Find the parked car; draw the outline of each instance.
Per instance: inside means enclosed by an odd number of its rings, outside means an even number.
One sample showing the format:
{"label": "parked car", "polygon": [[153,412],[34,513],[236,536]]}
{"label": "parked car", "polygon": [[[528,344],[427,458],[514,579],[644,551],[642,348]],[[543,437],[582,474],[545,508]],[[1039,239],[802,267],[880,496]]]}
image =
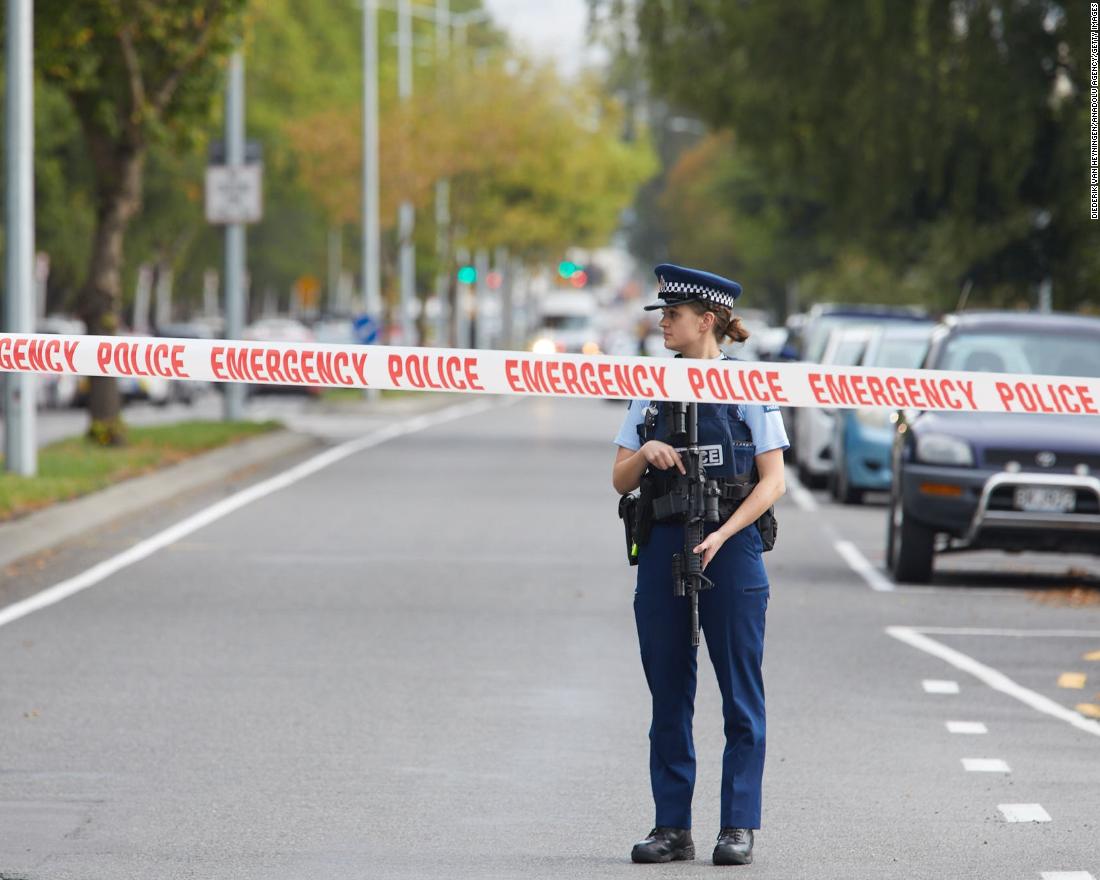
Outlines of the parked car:
{"label": "parked car", "polygon": [[828,339],[833,330],[844,326],[877,325],[887,322],[916,322],[925,323],[929,320],[928,311],[920,307],[827,303],[819,303],[812,306],[801,321],[795,341],[801,360],[820,363]]}
{"label": "parked car", "polygon": [[[800,480],[809,487],[823,487],[834,465],[833,444],[834,424],[838,416],[836,409],[816,408],[805,408],[794,421],[796,436],[794,457]],[[860,362],[873,333],[872,327],[851,327],[837,326],[830,334],[821,358],[822,365],[841,366],[854,366]]]}
{"label": "parked car", "polygon": [[[887,566],[899,582],[923,583],[930,580],[937,551],[981,549],[1100,553],[1100,416],[922,411],[899,411],[893,442],[891,494],[886,543]],[[949,316],[933,333],[923,367],[935,369],[1100,377],[1100,319],[1082,316],[1027,313],[980,313]]]}
{"label": "parked car", "polygon": [[[891,478],[890,458],[893,439],[893,411],[881,408],[838,409],[834,420],[831,447],[832,470],[829,475],[829,489],[835,500],[845,504],[861,504],[866,491],[889,491]],[[875,329],[868,340],[860,365],[881,368],[914,369],[920,366],[928,349],[930,335],[934,326],[930,321],[926,324],[887,324]]]}
{"label": "parked car", "polygon": [[[814,305],[805,313],[788,317],[787,325],[791,332],[789,343],[801,361],[820,362],[830,335],[834,330],[846,327],[875,326],[896,322],[900,323],[913,322],[925,323],[929,320],[927,311],[919,307],[860,304],[819,303]],[[790,457],[797,462],[798,448],[798,422],[806,410],[789,407],[783,409],[784,419],[791,442]]]}

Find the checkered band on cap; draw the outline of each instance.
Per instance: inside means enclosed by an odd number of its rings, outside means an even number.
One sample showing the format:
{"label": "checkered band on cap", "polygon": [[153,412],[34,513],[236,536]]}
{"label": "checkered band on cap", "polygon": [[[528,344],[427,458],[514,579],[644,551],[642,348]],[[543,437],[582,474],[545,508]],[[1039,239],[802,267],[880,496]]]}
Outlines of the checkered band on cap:
{"label": "checkered band on cap", "polygon": [[658,293],[685,294],[699,296],[714,304],[733,309],[735,302],[735,297],[730,294],[707,285],[678,281],[667,281],[660,276],[658,286]]}

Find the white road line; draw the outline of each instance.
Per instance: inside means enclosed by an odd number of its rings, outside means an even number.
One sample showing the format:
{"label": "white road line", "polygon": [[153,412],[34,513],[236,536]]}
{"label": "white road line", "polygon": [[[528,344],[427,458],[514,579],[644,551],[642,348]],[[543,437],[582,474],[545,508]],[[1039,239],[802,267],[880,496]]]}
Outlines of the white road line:
{"label": "white road line", "polygon": [[988,730],[985,724],[981,722],[953,721],[946,721],[946,728],[951,734],[974,735],[988,734]]}
{"label": "white road line", "polygon": [[808,512],[815,512],[819,509],[817,503],[810,491],[802,485],[792,470],[787,470],[784,477],[789,496],[801,510]]}
{"label": "white road line", "polygon": [[963,628],[923,626],[912,628],[918,632],[928,634],[981,636],[1030,637],[1065,638],[1100,638],[1100,631],[1090,630],[1031,630],[984,628]]}
{"label": "white road line", "polygon": [[873,590],[883,592],[891,592],[895,590],[895,585],[866,558],[853,543],[845,540],[834,540],[834,547],[851,568],[865,580]]}
{"label": "white road line", "polygon": [[1092,874],[1087,871],[1049,871],[1045,872],[1041,872],[1041,880],[1095,880]]}
{"label": "white road line", "polygon": [[1048,822],[1052,821],[1051,817],[1040,804],[1030,803],[1032,804],[999,804],[998,809],[1003,815],[1007,822]]}
{"label": "white road line", "polygon": [[900,626],[891,626],[886,628],[887,633],[900,641],[945,661],[960,670],[969,673],[993,689],[1016,699],[1036,710],[1062,720],[1087,733],[1100,737],[1100,723],[1086,718],[1079,714],[1042,695],[1021,686],[997,670],[983,664],[969,656],[934,640],[910,627]]}
{"label": "white road line", "polygon": [[1003,773],[1007,774],[1011,772],[1009,765],[1003,759],[971,758],[962,758],[961,760],[964,770],[968,772],[990,772]]}
{"label": "white road line", "polygon": [[501,402],[490,399],[466,402],[399,422],[337,446],[268,479],[249,487],[198,512],[79,574],[0,610],[0,627],[58,602],[88,588],[121,570],[153,554],[161,549],[251,503],[288,486],[352,455],[398,437],[511,403],[511,399]]}
{"label": "white road line", "polygon": [[922,685],[925,692],[932,694],[958,694],[960,689],[957,682],[949,680],[923,680]]}

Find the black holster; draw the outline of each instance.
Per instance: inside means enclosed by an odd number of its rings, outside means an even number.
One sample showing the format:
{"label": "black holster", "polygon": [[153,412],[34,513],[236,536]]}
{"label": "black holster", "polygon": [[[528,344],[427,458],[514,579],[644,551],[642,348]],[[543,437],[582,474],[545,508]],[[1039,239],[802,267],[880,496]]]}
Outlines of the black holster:
{"label": "black holster", "polygon": [[778,525],[776,515],[772,506],[760,516],[756,522],[756,526],[761,535],[763,551],[766,552],[772,550],[776,542]]}
{"label": "black holster", "polygon": [[629,565],[633,566],[638,564],[638,550],[639,544],[637,536],[638,504],[639,500],[638,496],[631,494],[625,494],[620,497],[618,508],[618,515],[623,520],[625,533],[627,557]]}

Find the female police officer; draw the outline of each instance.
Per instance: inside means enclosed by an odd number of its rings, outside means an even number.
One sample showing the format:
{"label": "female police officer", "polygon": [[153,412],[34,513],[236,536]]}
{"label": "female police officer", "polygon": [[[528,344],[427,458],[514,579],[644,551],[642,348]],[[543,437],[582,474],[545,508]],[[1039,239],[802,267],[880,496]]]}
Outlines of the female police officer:
{"label": "female police officer", "polygon": [[[702,555],[705,572],[715,586],[698,593],[699,619],[722,695],[725,737],[721,791],[721,827],[713,856],[714,864],[748,864],[752,862],[753,829],[759,828],[765,741],[764,694],[761,667],[769,584],[762,560],[762,536],[755,523],[784,492],[783,450],[789,445],[777,407],[700,404],[698,408],[699,447],[707,447],[707,478],[720,478],[756,466],[758,481],[728,517],[706,525],[705,539],[692,550]],[[631,851],[634,862],[661,862],[695,858],[691,832],[691,800],[696,775],[692,727],[698,652],[691,644],[688,599],[674,595],[672,556],[684,552],[685,525],[674,521],[656,522],[639,548],[634,608],[644,671],[652,697],[652,722],[649,733],[651,786],[656,808],[655,828]],[[705,272],[664,264],[657,267],[660,300],[646,310],[661,309],[665,346],[686,358],[711,359],[723,357],[718,345],[722,340],[743,341],[748,335],[730,309],[742,290],[736,282]],[[665,440],[671,439],[667,408],[633,400],[618,437],[612,483],[619,493],[633,492],[645,478],[660,479],[685,470],[679,452]]]}

